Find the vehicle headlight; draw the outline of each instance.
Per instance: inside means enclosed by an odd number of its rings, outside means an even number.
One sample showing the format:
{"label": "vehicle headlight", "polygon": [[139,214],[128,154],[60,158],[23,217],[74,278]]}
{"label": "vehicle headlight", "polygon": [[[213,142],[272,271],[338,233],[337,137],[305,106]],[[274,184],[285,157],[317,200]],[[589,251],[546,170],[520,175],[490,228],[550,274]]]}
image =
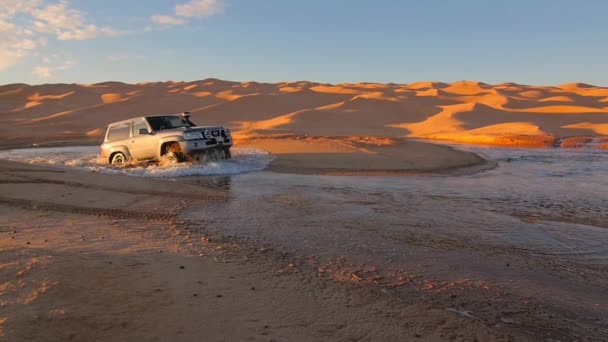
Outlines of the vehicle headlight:
{"label": "vehicle headlight", "polygon": [[184,132],[184,137],[186,140],[190,140],[203,139],[203,134],[202,136],[201,132],[186,132],[185,134]]}
{"label": "vehicle headlight", "polygon": [[205,132],[204,130],[203,137],[206,139],[211,139],[212,135],[211,130],[206,130]]}

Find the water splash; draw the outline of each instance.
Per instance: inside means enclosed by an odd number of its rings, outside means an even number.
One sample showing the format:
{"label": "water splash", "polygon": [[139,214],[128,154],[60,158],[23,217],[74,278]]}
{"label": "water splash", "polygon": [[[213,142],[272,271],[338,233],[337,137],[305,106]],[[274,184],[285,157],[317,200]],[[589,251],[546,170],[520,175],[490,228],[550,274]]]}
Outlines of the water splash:
{"label": "water splash", "polygon": [[98,154],[99,148],[92,146],[78,146],[76,147],[32,148],[0,151],[0,159],[35,164],[45,164],[63,167],[72,167],[101,173],[120,174],[143,177],[161,177],[166,178],[205,175],[232,175],[263,170],[274,157],[262,150],[250,148],[232,148],[232,159],[210,162],[202,164],[192,163],[185,163],[165,165],[150,164],[146,165],[136,165],[124,167],[118,167],[100,164]]}

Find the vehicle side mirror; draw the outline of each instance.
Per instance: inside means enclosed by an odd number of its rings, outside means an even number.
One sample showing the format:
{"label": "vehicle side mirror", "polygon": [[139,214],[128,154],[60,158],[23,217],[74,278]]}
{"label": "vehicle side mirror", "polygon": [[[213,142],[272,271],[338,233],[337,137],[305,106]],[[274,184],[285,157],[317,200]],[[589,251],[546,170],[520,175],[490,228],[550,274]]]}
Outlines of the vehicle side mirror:
{"label": "vehicle side mirror", "polygon": [[150,134],[147,129],[143,128],[142,128],[140,129],[139,130],[139,135],[145,135]]}

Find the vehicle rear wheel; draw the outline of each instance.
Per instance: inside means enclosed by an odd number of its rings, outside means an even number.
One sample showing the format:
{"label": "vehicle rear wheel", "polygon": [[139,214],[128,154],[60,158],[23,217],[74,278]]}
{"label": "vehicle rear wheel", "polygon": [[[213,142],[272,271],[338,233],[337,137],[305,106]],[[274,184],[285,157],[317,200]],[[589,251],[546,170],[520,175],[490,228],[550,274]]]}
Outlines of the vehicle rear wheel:
{"label": "vehicle rear wheel", "polygon": [[126,165],[127,161],[127,159],[125,155],[121,152],[116,152],[118,153],[113,154],[111,158],[110,163],[111,165],[122,166]]}
{"label": "vehicle rear wheel", "polygon": [[227,159],[231,159],[231,153],[230,149],[224,149],[224,158]]}

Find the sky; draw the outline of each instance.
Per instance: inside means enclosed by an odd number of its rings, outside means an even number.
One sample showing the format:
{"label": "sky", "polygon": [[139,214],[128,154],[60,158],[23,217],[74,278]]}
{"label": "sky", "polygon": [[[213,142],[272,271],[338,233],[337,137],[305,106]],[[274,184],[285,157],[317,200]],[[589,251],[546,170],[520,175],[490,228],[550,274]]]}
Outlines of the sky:
{"label": "sky", "polygon": [[0,83],[93,83],[107,81],[119,81],[131,83],[155,81],[190,81],[213,77],[227,80],[269,82],[304,80],[329,83],[356,82],[406,83],[429,80],[448,82],[463,80],[475,80],[491,83],[510,82],[545,85],[579,82],[608,86],[608,1],[604,0],[423,0],[70,0],[0,0]]}

